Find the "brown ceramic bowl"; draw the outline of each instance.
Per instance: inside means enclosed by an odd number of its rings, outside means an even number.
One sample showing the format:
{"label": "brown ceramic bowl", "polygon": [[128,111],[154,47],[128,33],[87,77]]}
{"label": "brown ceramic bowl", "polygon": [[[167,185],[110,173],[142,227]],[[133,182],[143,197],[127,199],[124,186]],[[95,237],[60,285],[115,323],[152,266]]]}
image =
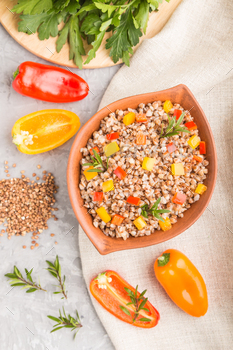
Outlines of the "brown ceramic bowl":
{"label": "brown ceramic bowl", "polygon": [[[217,161],[216,150],[213,135],[208,122],[203,111],[193,95],[185,85],[178,85],[178,86],[162,91],[143,94],[125,98],[112,103],[99,111],[81,128],[76,137],[71,150],[68,163],[67,176],[68,190],[71,203],[75,214],[81,226],[91,241],[100,253],[104,255],[116,251],[130,249],[140,248],[157,244],[170,239],[180,234],[194,224],[196,220],[200,217],[205,210],[210,200],[213,193],[216,181],[217,169]],[[115,111],[117,109],[136,108],[139,103],[150,103],[157,100],[165,101],[167,99],[180,104],[187,110],[192,109],[192,115],[197,123],[201,139],[206,141],[207,145],[207,152],[206,157],[209,162],[208,168],[209,172],[204,184],[209,188],[201,197],[199,201],[194,203],[189,210],[186,211],[183,218],[179,218],[177,223],[168,231],[159,231],[148,236],[134,238],[130,237],[125,241],[120,238],[113,238],[105,235],[99,228],[95,228],[92,223],[92,217],[87,213],[87,209],[83,205],[83,200],[81,197],[79,188],[80,168],[80,161],[82,157],[80,149],[86,146],[88,140],[92,135],[93,132],[99,129],[100,121],[109,114],[109,110]]]}

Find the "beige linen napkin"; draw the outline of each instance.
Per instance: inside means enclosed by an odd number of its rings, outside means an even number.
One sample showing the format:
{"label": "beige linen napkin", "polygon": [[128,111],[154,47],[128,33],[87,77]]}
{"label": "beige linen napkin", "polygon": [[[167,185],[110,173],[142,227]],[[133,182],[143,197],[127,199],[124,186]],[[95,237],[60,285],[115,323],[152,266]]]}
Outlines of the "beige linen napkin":
{"label": "beige linen napkin", "polygon": [[[135,94],[161,90],[182,83],[186,84],[195,95],[203,108],[211,125],[217,147],[218,159],[218,177],[215,191],[208,208],[197,222],[188,230],[170,241],[151,247],[114,253],[101,257],[80,227],[79,237],[80,248],[84,278],[88,286],[92,277],[107,269],[114,269],[133,286],[139,285],[140,292],[147,287],[149,299],[161,314],[161,320],[155,328],[148,330],[140,329],[124,323],[107,312],[92,298],[93,304],[104,326],[117,350],[149,350],[153,349],[176,350],[218,350],[233,349],[233,280],[232,276],[233,226],[232,212],[233,202],[232,180],[233,176],[233,77],[233,0],[195,0],[183,0],[167,25],[154,39],[144,41],[131,60],[131,68],[123,66],[115,76],[109,86],[101,103],[101,107],[121,98]],[[206,281],[209,298],[209,310],[203,318],[193,318],[182,311],[171,301],[155,278],[153,268],[154,259],[167,248],[176,248],[185,253],[197,267]]]}

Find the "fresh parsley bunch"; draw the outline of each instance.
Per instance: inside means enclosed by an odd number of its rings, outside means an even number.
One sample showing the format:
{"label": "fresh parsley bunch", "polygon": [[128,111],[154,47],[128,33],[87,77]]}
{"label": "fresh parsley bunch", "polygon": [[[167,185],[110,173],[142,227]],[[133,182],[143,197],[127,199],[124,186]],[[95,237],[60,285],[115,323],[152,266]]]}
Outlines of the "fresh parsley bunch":
{"label": "fresh parsley bunch", "polygon": [[[150,12],[158,10],[159,3],[163,3],[163,0],[131,0],[127,1],[123,0],[48,0],[18,0],[17,4],[13,7],[12,11],[21,15],[18,25],[18,31],[27,33],[29,35],[37,32],[40,40],[48,39],[50,36],[54,37],[58,36],[56,43],[56,49],[59,53],[67,40],[70,48],[69,59],[73,59],[76,65],[81,69],[83,64],[82,56],[86,55],[84,48],[83,41],[85,41],[92,46],[87,55],[87,58],[84,64],[88,63],[96,56],[96,52],[100,46],[106,32],[111,32],[111,37],[107,39],[105,47],[110,50],[110,56],[115,64],[121,59],[129,66],[129,59],[131,54],[133,54],[133,47],[139,43],[139,39],[146,30]],[[60,31],[58,27],[60,23],[64,23]]]}

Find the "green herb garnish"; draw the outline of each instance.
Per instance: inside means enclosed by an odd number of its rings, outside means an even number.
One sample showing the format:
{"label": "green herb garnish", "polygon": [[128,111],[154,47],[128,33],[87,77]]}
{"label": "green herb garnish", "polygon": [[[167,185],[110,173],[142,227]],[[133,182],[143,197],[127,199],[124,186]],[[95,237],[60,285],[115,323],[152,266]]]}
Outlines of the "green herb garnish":
{"label": "green herb garnish", "polygon": [[[129,316],[132,316],[132,323],[134,323],[137,319],[139,315],[140,310],[143,310],[149,312],[149,310],[148,309],[144,307],[148,299],[149,298],[145,298],[144,296],[147,290],[144,290],[138,297],[137,294],[138,286],[137,284],[135,291],[136,292],[134,292],[127,288],[126,287],[124,288],[128,294],[131,300],[131,302],[127,303],[126,306],[130,305],[134,305],[135,308],[133,317],[131,314],[132,310],[130,313],[129,309],[123,306],[119,306],[124,313]],[[140,318],[139,321],[150,322],[151,320],[152,319],[146,318]]]}
{"label": "green herb garnish", "polygon": [[162,124],[162,128],[160,136],[161,138],[170,137],[176,135],[177,135],[181,132],[191,133],[190,132],[186,127],[180,127],[180,125],[184,119],[185,113],[184,111],[176,122],[176,116],[174,116],[171,120],[170,118],[168,114],[167,113],[169,123],[168,124],[167,129],[166,127],[165,131]]}
{"label": "green herb garnish", "polygon": [[160,196],[150,209],[149,208],[148,204],[143,204],[145,205],[141,206],[141,215],[145,217],[146,218],[148,218],[148,215],[151,214],[159,220],[163,222],[165,222],[165,221],[161,215],[158,214],[164,213],[168,213],[171,211],[164,209],[157,209],[159,204],[161,200],[161,198]]}
{"label": "green herb garnish", "polygon": [[26,277],[27,275],[26,279],[24,278],[16,266],[14,266],[14,270],[13,273],[8,273],[4,275],[9,278],[10,278],[10,283],[12,287],[20,286],[24,287],[21,289],[27,289],[26,293],[29,293],[34,292],[37,290],[38,290],[47,291],[41,287],[40,283],[38,284],[34,283],[32,279],[31,274],[33,270],[33,267],[29,272],[25,267]]}
{"label": "green herb garnish", "polygon": [[59,285],[60,291],[54,292],[54,294],[59,294],[61,293],[65,296],[63,297],[61,298],[64,299],[64,297],[67,299],[67,291],[65,291],[65,277],[64,275],[62,280],[61,271],[61,267],[60,265],[58,256],[56,256],[54,263],[51,262],[46,260],[46,261],[49,266],[47,269],[50,273],[54,277],[59,281]]}
{"label": "green herb garnish", "polygon": [[[106,32],[110,32],[111,36],[107,40],[105,47],[110,50],[109,55],[116,64],[120,59],[129,66],[129,59],[131,54],[133,54],[133,47],[139,43],[139,39],[146,30],[150,12],[157,11],[162,0],[145,0],[141,1],[137,0],[104,0],[18,0],[12,11],[21,15],[18,24],[18,31],[26,33],[30,35],[38,32],[38,36],[40,40],[44,40],[50,37],[57,37],[56,44],[56,51],[60,52],[64,45],[68,42],[70,51],[69,55],[69,59],[73,59],[75,64],[81,69],[83,64],[83,56],[86,55],[83,44],[83,40],[92,45],[87,54],[87,58],[84,64],[88,64],[96,55],[96,53],[103,41]],[[64,23],[61,29],[59,31],[59,24]]]}
{"label": "green herb garnish", "polygon": [[72,317],[69,313],[67,317],[63,306],[63,315],[65,316],[62,316],[61,312],[59,309],[59,314],[60,316],[58,318],[53,316],[48,315],[47,317],[56,322],[56,324],[52,327],[54,328],[50,333],[54,332],[62,328],[70,328],[72,332],[73,331],[76,330],[74,337],[75,338],[79,330],[82,326],[82,324],[81,324],[78,312],[76,310],[76,318]]}
{"label": "green herb garnish", "polygon": [[103,162],[100,156],[96,150],[94,149],[92,149],[94,156],[90,156],[93,162],[85,163],[81,165],[84,166],[91,166],[94,168],[92,169],[87,170],[87,172],[104,172],[108,169],[108,165],[109,157],[107,159],[106,166],[104,166]]}

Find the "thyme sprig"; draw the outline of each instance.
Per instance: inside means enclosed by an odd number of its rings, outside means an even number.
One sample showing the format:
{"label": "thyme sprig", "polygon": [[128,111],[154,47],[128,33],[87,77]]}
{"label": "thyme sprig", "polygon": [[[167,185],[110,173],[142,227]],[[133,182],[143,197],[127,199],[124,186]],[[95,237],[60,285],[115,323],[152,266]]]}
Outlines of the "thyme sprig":
{"label": "thyme sprig", "polygon": [[57,286],[61,289],[59,291],[52,293],[55,294],[59,294],[61,293],[65,296],[63,297],[61,298],[64,299],[64,297],[67,299],[67,292],[65,289],[65,275],[64,275],[62,280],[61,271],[61,264],[60,266],[58,255],[53,263],[47,260],[46,261],[49,266],[47,269],[53,277],[54,276],[59,282],[59,286]]}
{"label": "thyme sprig", "polygon": [[107,159],[106,166],[104,165],[102,160],[100,156],[96,150],[94,149],[92,149],[94,156],[90,156],[93,162],[85,163],[81,165],[84,166],[91,166],[94,168],[92,169],[87,170],[87,172],[105,172],[108,168],[108,164],[109,156]]}
{"label": "thyme sprig", "polygon": [[56,322],[56,324],[52,327],[54,328],[50,333],[54,332],[62,328],[70,328],[72,332],[73,331],[76,330],[74,337],[75,338],[79,330],[82,326],[82,324],[81,324],[78,312],[76,310],[76,318],[71,316],[69,313],[67,317],[63,306],[63,316],[59,308],[59,316],[58,318],[50,315],[46,316],[50,319]]}
{"label": "thyme sprig", "polygon": [[[137,297],[138,290],[138,286],[137,284],[135,291],[136,292],[134,292],[127,288],[126,287],[124,288],[128,294],[131,300],[131,302],[127,303],[126,306],[130,305],[134,305],[135,309],[133,317],[131,314],[131,313],[127,308],[121,305],[120,306],[121,310],[127,315],[132,317],[132,323],[134,323],[138,318],[140,310],[143,310],[149,312],[149,309],[148,309],[144,307],[148,299],[149,298],[145,298],[144,296],[147,290],[145,290],[138,296]],[[139,321],[149,322],[152,320],[151,319],[143,317],[144,318],[140,318]]]}
{"label": "thyme sprig", "polygon": [[169,213],[170,211],[166,209],[158,209],[158,206],[161,200],[161,198],[160,196],[150,209],[149,208],[148,204],[143,204],[145,205],[141,206],[141,215],[145,217],[146,218],[148,218],[148,215],[151,214],[159,220],[163,222],[165,222],[165,221],[161,215],[158,214],[165,213]]}
{"label": "thyme sprig", "polygon": [[176,116],[175,116],[172,118],[171,119],[167,113],[169,123],[168,124],[167,128],[164,130],[163,125],[162,123],[162,128],[160,136],[160,138],[170,137],[176,135],[177,135],[181,132],[191,133],[190,132],[186,127],[180,127],[180,125],[184,119],[185,113],[184,111],[176,122]]}
{"label": "thyme sprig", "polygon": [[29,272],[25,267],[26,276],[28,277],[24,278],[22,275],[19,270],[15,265],[14,268],[14,272],[5,274],[6,277],[10,278],[10,283],[12,287],[20,286],[24,287],[21,289],[27,289],[26,293],[29,293],[34,292],[37,290],[38,290],[47,291],[41,287],[40,283],[38,284],[32,280],[31,273],[32,275],[33,267]]}

